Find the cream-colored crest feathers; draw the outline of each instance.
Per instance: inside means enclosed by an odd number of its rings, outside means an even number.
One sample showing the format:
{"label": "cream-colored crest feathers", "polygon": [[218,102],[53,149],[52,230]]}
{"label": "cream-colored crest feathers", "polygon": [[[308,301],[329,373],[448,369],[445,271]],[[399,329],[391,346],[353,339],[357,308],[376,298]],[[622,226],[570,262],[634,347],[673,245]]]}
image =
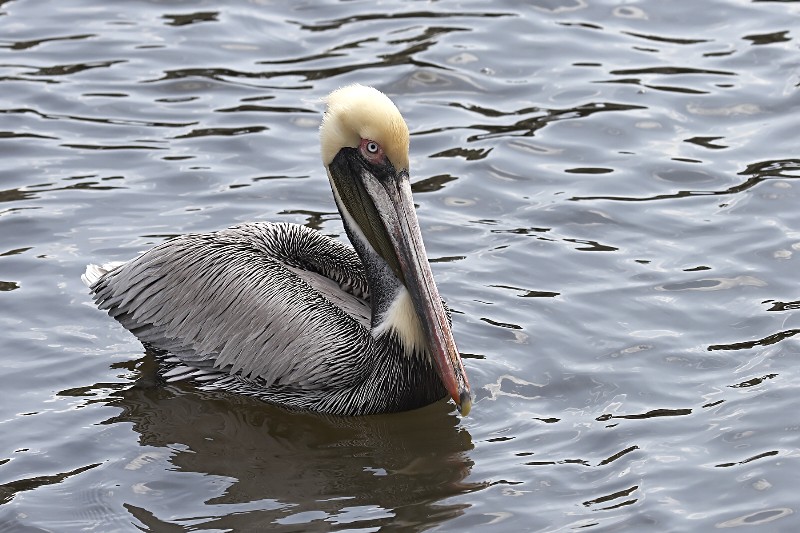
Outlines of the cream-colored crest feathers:
{"label": "cream-colored crest feathers", "polygon": [[408,127],[394,103],[383,93],[374,88],[356,84],[343,87],[331,93],[326,99],[327,107],[320,130],[323,163],[328,166],[342,147],[358,147],[361,139],[368,139],[376,142],[381,146],[396,170],[408,170],[409,136]]}

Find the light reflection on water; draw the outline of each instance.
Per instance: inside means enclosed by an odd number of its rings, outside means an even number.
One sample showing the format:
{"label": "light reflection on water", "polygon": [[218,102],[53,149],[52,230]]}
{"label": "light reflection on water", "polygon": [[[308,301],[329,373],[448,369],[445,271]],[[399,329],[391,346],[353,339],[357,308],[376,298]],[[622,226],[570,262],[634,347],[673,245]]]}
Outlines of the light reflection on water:
{"label": "light reflection on water", "polygon": [[[775,2],[689,4],[552,1],[502,5],[415,3],[263,6],[244,2],[202,7],[155,3],[40,5],[21,0],[0,5],[0,154],[0,356],[4,370],[0,379],[0,530],[161,529],[423,529],[691,531],[746,526],[769,532],[797,529],[798,407],[796,258],[799,251],[797,126],[796,4]],[[346,420],[292,413],[245,399],[153,384],[153,362],[135,339],[92,306],[78,278],[86,262],[124,260],[171,236],[254,220],[283,220],[306,224],[328,235],[344,235],[318,156],[319,96],[352,81],[375,85],[392,96],[410,124],[415,201],[438,282],[454,314],[454,328],[477,398],[470,418],[459,419],[447,403],[397,415]]]}

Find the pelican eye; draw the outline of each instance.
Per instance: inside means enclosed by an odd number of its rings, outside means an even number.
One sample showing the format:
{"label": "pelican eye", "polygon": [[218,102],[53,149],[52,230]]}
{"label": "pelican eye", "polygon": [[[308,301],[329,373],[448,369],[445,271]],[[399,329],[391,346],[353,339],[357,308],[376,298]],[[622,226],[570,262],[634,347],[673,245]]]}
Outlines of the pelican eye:
{"label": "pelican eye", "polygon": [[376,165],[383,165],[386,161],[386,156],[384,151],[380,144],[374,141],[367,139],[362,139],[359,148],[361,155],[369,162]]}

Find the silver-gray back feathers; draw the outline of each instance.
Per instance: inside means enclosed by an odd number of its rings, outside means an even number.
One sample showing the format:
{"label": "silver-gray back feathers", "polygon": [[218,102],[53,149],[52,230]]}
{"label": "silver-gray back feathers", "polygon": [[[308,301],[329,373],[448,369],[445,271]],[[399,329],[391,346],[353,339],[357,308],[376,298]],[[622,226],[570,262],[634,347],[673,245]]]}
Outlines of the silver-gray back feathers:
{"label": "silver-gray back feathers", "polygon": [[[340,414],[362,414],[404,409],[433,402],[445,393],[428,360],[406,357],[393,338],[375,340],[370,333],[369,286],[360,260],[352,248],[308,228],[294,224],[246,223],[213,233],[185,235],[166,242],[103,275],[90,286],[97,304],[146,344],[171,355],[169,361],[177,367],[172,376],[192,376],[209,388],[221,388],[256,396],[291,407],[304,408]],[[430,389],[418,399],[408,398],[412,386]],[[379,390],[393,387],[408,388],[408,392]],[[371,397],[382,392],[396,398]]]}

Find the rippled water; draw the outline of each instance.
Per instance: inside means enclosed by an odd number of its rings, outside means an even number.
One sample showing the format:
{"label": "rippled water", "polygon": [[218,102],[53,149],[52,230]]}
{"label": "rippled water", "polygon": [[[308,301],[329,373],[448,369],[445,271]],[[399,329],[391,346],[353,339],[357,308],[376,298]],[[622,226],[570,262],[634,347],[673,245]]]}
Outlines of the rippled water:
{"label": "rippled water", "polygon": [[[796,531],[800,526],[797,485],[800,474],[798,259],[800,248],[798,116],[800,111],[798,2],[606,2],[587,0],[539,0],[532,2],[284,2],[54,2],[0,1],[0,458],[0,531],[273,530],[699,531],[744,526],[746,531]],[[252,400],[154,383],[154,362],[130,334],[93,307],[79,277],[87,261],[124,260],[175,234],[216,229],[251,219],[293,221],[344,237],[318,155],[319,97],[352,81],[374,85],[392,96],[412,129],[412,175],[420,219],[441,291],[454,311],[454,328],[477,397],[472,415],[461,420],[447,402],[399,415],[337,419],[288,412]]]}

